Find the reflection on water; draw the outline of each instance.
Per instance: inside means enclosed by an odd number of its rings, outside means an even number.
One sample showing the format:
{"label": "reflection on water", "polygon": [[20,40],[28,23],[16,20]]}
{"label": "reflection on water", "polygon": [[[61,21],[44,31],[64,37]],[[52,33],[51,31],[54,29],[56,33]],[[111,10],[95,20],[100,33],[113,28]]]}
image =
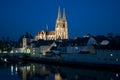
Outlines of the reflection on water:
{"label": "reflection on water", "polygon": [[118,72],[105,71],[95,70],[85,69],[77,68],[63,67],[50,65],[40,64],[34,63],[31,63],[27,64],[0,64],[0,80],[27,80],[119,80],[120,78],[120,73]]}

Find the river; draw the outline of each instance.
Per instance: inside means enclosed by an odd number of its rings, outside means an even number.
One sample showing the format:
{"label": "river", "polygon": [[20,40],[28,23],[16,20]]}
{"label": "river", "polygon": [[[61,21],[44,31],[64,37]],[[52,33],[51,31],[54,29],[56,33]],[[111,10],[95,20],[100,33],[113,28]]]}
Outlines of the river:
{"label": "river", "polygon": [[73,67],[61,66],[50,65],[37,63],[0,63],[0,80],[120,80],[120,72],[116,71],[101,70],[100,68],[100,70],[85,68],[80,68],[76,67],[78,68]]}

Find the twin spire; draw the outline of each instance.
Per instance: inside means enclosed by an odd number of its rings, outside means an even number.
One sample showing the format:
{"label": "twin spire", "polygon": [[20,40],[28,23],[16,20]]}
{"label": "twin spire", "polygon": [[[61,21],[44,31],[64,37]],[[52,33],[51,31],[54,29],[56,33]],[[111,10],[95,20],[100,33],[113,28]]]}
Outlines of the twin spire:
{"label": "twin spire", "polygon": [[[60,6],[59,5],[58,12],[58,18],[56,19],[60,20],[61,18]],[[63,10],[63,14],[62,19],[65,20],[66,20],[65,7]]]}

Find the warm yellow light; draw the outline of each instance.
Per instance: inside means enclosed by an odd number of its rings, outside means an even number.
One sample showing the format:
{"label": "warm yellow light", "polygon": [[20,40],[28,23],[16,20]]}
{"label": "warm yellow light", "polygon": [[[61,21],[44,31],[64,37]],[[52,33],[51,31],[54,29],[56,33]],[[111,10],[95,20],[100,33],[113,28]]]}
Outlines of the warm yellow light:
{"label": "warm yellow light", "polygon": [[30,49],[26,49],[28,50],[26,51],[27,53],[31,53]]}
{"label": "warm yellow light", "polygon": [[59,73],[56,73],[55,76],[55,80],[62,80],[62,79]]}

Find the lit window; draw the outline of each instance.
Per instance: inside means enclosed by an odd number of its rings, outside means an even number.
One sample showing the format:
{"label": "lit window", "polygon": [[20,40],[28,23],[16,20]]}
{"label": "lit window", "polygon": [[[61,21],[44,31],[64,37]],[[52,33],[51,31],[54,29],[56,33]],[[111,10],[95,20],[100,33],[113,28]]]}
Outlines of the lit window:
{"label": "lit window", "polygon": [[117,61],[119,61],[117,57],[116,60]]}
{"label": "lit window", "polygon": [[113,55],[111,52],[110,56],[112,57]]}
{"label": "lit window", "polygon": [[18,52],[16,49],[16,54]]}
{"label": "lit window", "polygon": [[12,51],[9,52],[12,53],[13,53],[13,49]]}
{"label": "lit window", "polygon": [[75,47],[76,50],[78,50],[78,47]]}
{"label": "lit window", "polygon": [[35,54],[34,52],[33,54]]}
{"label": "lit window", "polygon": [[5,57],[4,61],[7,62],[7,59]]}

